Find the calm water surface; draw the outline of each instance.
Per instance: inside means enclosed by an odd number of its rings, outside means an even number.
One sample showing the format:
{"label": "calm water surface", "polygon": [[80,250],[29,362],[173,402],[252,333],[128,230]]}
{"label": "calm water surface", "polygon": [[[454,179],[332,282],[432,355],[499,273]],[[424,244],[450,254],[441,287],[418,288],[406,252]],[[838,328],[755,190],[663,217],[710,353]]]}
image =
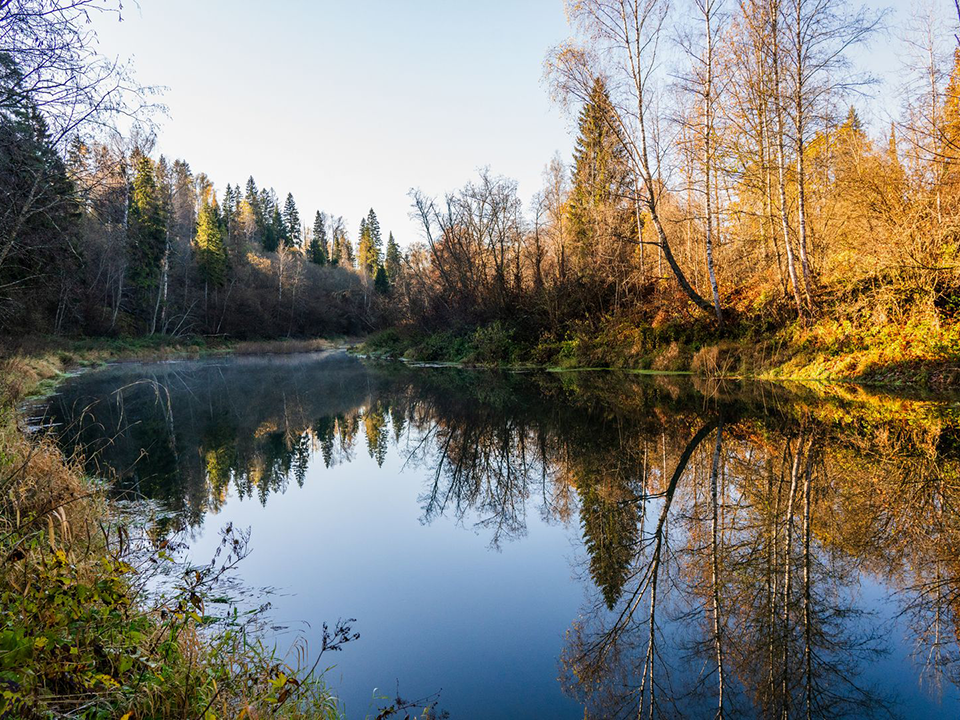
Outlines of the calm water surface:
{"label": "calm water surface", "polygon": [[709,386],[681,378],[608,373],[519,374],[375,364],[337,354],[117,365],[67,381],[46,411],[67,450],[83,447],[91,472],[116,478],[115,491],[154,498],[175,513],[162,530],[186,532],[196,561],[210,559],[226,523],[251,530],[252,553],[239,568],[245,585],[276,588],[272,601],[281,646],[298,630],[317,648],[321,623],[351,616],[361,637],[335,656],[327,679],[351,717],[376,716],[379,695],[428,696],[440,690],[440,706],[456,718],[637,717],[712,717],[721,706],[726,717],[959,717],[960,526],[954,501],[960,488],[960,436],[956,405],[945,399],[919,402],[880,396],[825,400],[813,392],[756,385]]}

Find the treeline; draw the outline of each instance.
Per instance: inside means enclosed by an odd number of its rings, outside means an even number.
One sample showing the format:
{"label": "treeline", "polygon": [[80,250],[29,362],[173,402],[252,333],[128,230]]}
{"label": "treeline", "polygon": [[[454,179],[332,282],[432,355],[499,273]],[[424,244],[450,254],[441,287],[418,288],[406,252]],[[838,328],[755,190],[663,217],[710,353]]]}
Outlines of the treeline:
{"label": "treeline", "polygon": [[[193,172],[187,161],[150,158],[149,144],[136,135],[126,143],[86,142],[75,135],[62,160],[45,131],[43,120],[26,102],[21,112],[0,119],[0,130],[12,141],[3,145],[24,155],[22,164],[4,164],[4,186],[11,201],[7,210],[37,206],[21,223],[7,222],[3,228],[6,253],[0,262],[4,288],[0,318],[5,330],[103,335],[192,334],[264,337],[366,333],[377,321],[380,302],[373,296],[390,292],[378,220],[373,209],[362,223],[358,249],[354,248],[342,217],[316,212],[312,226],[302,221],[292,193],[281,203],[273,189],[259,189],[251,176],[243,189],[229,183],[219,198],[208,175]],[[399,252],[391,234],[386,254],[394,256]],[[43,197],[29,197],[36,185]]]}
{"label": "treeline", "polygon": [[[89,38],[57,20],[66,10],[53,3],[38,5],[46,14],[16,4],[1,9],[0,24],[5,38],[18,29],[35,38],[46,32],[74,53],[62,58],[60,47],[39,47],[34,55],[21,43],[0,54],[0,329],[4,334],[41,333],[103,335],[223,335],[241,338],[358,334],[377,326],[387,296],[401,271],[400,250],[391,233],[385,245],[374,210],[363,219],[355,246],[342,217],[317,211],[309,224],[289,192],[282,202],[273,189],[260,188],[251,176],[244,186],[228,184],[219,196],[207,174],[193,171],[186,160],[152,156],[152,134],[137,128],[125,139],[111,126],[116,113],[101,110],[119,92],[109,72],[104,75],[85,54]],[[59,83],[62,94],[76,93],[71,111],[87,122],[72,122],[50,90]],[[43,84],[30,84],[34,75],[49,73]],[[48,70],[71,64],[70,74]]]}
{"label": "treeline", "polygon": [[414,211],[423,224],[425,243],[410,249],[411,280],[404,288],[404,321],[431,330],[501,323],[528,340],[561,340],[572,332],[592,332],[617,317],[636,327],[686,327],[714,337],[809,326],[831,317],[857,332],[894,324],[911,325],[940,343],[957,343],[945,331],[960,303],[957,233],[960,217],[960,58],[951,29],[957,18],[946,10],[915,17],[899,31],[902,107],[882,133],[871,134],[859,115],[873,86],[870,77],[852,64],[852,51],[872,38],[884,19],[839,1],[759,0],[737,4],[715,0],[694,0],[676,14],[661,1],[614,3],[593,0],[569,4],[574,37],[547,58],[547,76],[559,102],[579,110],[576,148],[569,165],[559,155],[546,167],[543,188],[526,207],[513,182],[484,171],[478,180],[438,200],[414,192]]}

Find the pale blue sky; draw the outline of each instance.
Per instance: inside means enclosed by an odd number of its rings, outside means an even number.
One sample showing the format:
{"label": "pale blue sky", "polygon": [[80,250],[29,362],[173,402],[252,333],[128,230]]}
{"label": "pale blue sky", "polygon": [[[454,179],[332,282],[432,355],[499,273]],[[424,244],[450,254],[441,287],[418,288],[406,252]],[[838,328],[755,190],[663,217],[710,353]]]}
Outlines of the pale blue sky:
{"label": "pale blue sky", "polygon": [[551,102],[541,82],[544,53],[567,34],[561,0],[458,2],[409,2],[374,0],[359,2],[256,2],[249,0],[140,0],[140,7],[126,7],[123,23],[107,22],[99,30],[102,52],[133,59],[140,82],[168,86],[163,98],[171,113],[162,123],[158,148],[169,156],[182,157],[212,177],[218,189],[253,175],[260,185],[272,185],[281,197],[292,190],[302,215],[311,219],[317,208],[345,216],[352,238],[362,215],[373,205],[385,231],[392,228],[403,245],[414,239],[417,228],[408,218],[408,190],[414,185],[434,194],[460,186],[482,165],[518,180],[525,198],[540,188],[540,171],[557,149],[567,153],[572,145],[564,116]]}
{"label": "pale blue sky", "polygon": [[[570,120],[552,103],[542,81],[542,63],[547,50],[568,35],[562,0],[364,0],[360,2],[287,0],[265,3],[252,0],[143,0],[124,9],[124,22],[98,22],[102,53],[132,59],[140,82],[167,86],[163,99],[171,112],[161,125],[158,149],[171,157],[182,157],[213,178],[218,191],[253,174],[260,185],[273,186],[281,197],[292,190],[303,217],[311,220],[317,208],[345,216],[352,238],[361,217],[373,205],[385,232],[392,229],[402,245],[419,238],[417,226],[408,218],[408,190],[415,185],[435,195],[460,186],[482,166],[517,180],[525,201],[541,186],[541,170],[558,149],[567,158],[572,147]],[[860,57],[888,80],[895,77],[898,51],[892,37],[880,38]],[[894,33],[906,16],[912,0],[870,3],[873,7],[896,6],[887,24]],[[866,115],[876,124],[887,122],[875,111]]]}

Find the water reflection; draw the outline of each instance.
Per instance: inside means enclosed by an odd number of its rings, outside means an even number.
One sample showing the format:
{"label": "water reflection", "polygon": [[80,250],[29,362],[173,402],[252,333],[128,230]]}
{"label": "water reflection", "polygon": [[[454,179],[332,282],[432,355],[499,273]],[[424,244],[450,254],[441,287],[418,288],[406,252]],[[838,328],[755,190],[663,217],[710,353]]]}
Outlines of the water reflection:
{"label": "water reflection", "polygon": [[[445,516],[482,534],[493,550],[525,537],[531,520],[568,527],[582,540],[575,571],[585,579],[589,600],[573,617],[559,661],[560,685],[588,717],[807,717],[922,716],[943,702],[943,712],[957,712],[960,525],[954,505],[960,467],[960,424],[952,404],[881,397],[819,399],[813,393],[765,386],[698,386],[686,380],[606,373],[510,374],[367,365],[342,355],[319,357],[123,366],[77,379],[55,398],[49,410],[66,448],[84,452],[91,472],[116,475],[116,489],[163,500],[194,533],[234,495],[267,503],[271,497],[305,481],[311,464],[334,468],[366,455],[381,467],[392,451],[424,478],[418,499],[423,525]],[[892,687],[869,668],[884,661],[911,681]],[[900,637],[905,631],[915,653],[904,658]]]}

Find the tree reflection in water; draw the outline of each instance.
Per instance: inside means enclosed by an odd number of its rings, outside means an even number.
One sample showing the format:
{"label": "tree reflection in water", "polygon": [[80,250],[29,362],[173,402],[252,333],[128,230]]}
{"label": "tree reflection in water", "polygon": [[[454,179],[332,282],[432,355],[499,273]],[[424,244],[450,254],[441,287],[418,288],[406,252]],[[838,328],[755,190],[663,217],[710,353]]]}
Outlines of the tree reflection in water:
{"label": "tree reflection in water", "polygon": [[580,528],[583,572],[595,590],[567,635],[560,671],[564,691],[582,702],[588,717],[706,716],[819,717],[888,715],[896,699],[862,678],[865,665],[890,648],[886,630],[869,612],[859,590],[864,577],[893,588],[914,639],[920,682],[937,687],[960,683],[957,614],[960,609],[960,521],[955,506],[960,466],[960,424],[948,404],[877,396],[817,398],[810,391],[759,385],[696,387],[690,381],[612,373],[510,374],[370,365],[337,354],[319,359],[240,360],[137,366],[82,377],[56,397],[48,411],[68,451],[84,450],[91,473],[115,475],[117,492],[134,492],[163,501],[187,528],[197,528],[233,494],[261,501],[305,481],[310,464],[347,464],[363,451],[382,466],[391,448],[426,477],[419,497],[423,524],[445,515],[488,534],[492,547],[525,536],[528,511],[546,520]]}

